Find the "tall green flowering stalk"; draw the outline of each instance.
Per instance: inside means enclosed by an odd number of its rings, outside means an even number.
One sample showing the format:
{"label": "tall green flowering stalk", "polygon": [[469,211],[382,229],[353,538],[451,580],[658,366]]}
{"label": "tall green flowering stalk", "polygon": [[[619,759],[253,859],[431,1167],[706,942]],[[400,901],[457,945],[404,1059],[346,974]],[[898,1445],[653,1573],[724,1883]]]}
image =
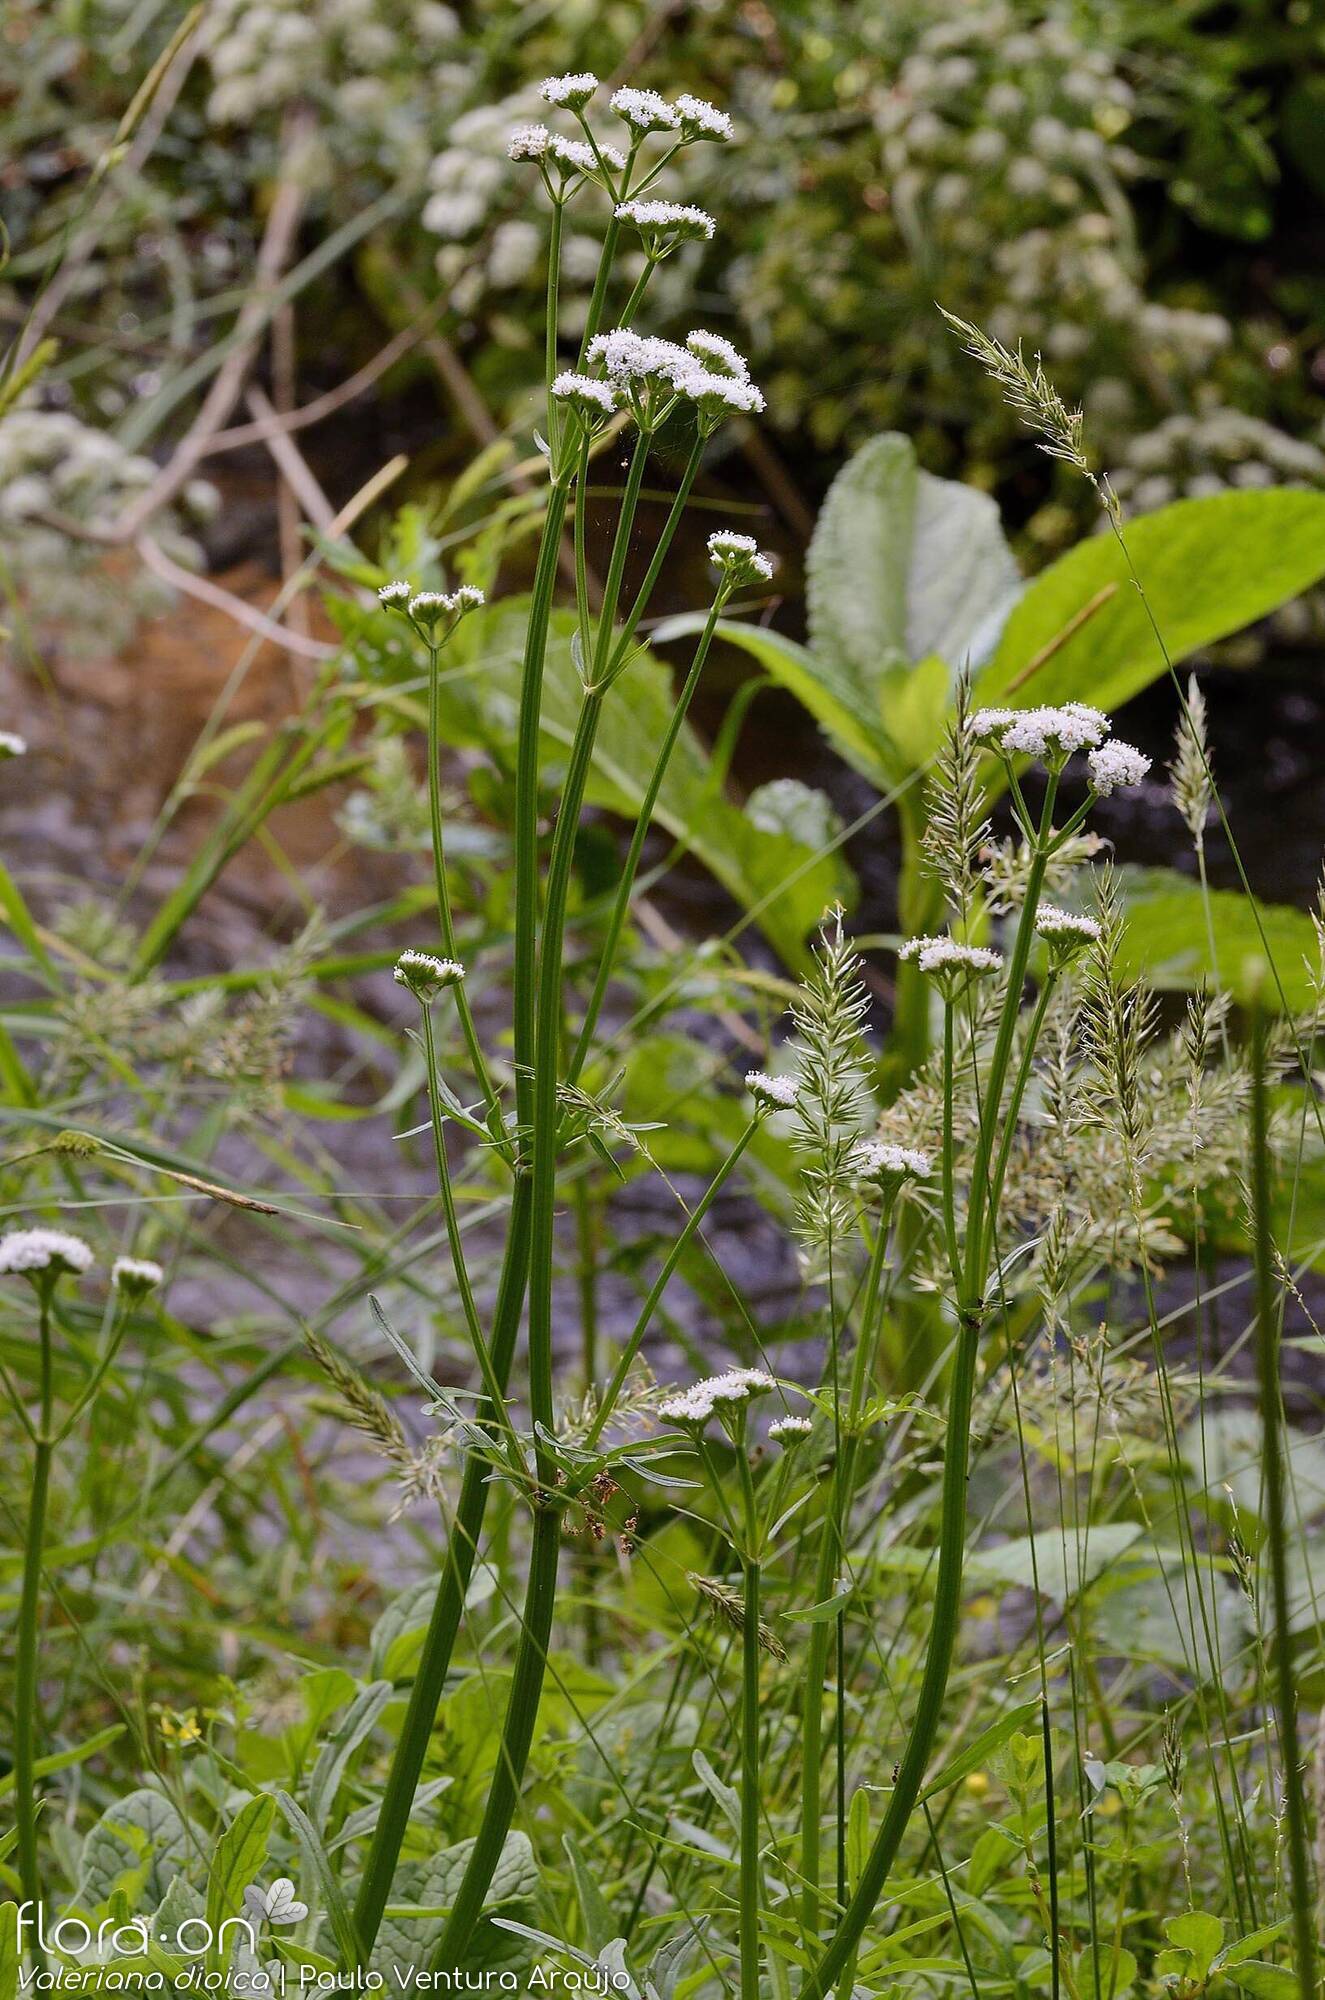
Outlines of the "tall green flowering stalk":
{"label": "tall green flowering stalk", "polygon": [[[622,88],[611,101],[628,134],[624,152],[603,141],[584,116],[598,81],[583,75],[548,79],[543,99],[578,120],[580,137],[532,124],[511,135],[510,157],[535,164],[553,209],[545,341],[547,412],[544,438],[550,485],[526,628],[516,759],[514,968],[515,1121],[507,1130],[463,1002],[461,1016],[469,1060],[484,1096],[489,1132],[514,1173],[506,1246],[489,1337],[465,1308],[486,1394],[479,1419],[491,1429],[505,1398],[526,1291],[531,1455],[525,1486],[532,1503],[533,1534],[523,1616],[497,1768],[478,1835],[437,1951],[437,1964],[459,1964],[482,1909],[523,1784],[555,1610],[561,1515],[551,1443],[555,1424],[552,1301],[555,1199],[562,1132],[562,1045],[565,1028],[564,933],[578,826],[603,706],[631,664],[638,631],[700,466],[705,443],[723,418],[764,406],[740,356],[717,336],[695,333],[684,348],[632,330],[656,266],[684,243],[712,237],[714,224],[701,210],[644,197],[675,150],[732,135],[727,117],[694,97],[671,104],[650,91]],[[483,1453],[470,1451],[430,1624],[354,1912],[358,1956],[366,1961],[378,1933],[454,1643],[483,1523],[491,1467]],[[571,497],[579,632],[573,649],[584,687],[544,883],[537,866],[542,692],[560,543]],[[558,370],[558,265],[565,207],[593,186],[609,195],[611,212],[576,367]],[[635,596],[622,613],[622,589],[651,442],[662,425],[688,415],[695,427],[693,450]],[[588,606],[585,492],[593,451],[622,419],[637,432],[595,622]],[[652,786],[634,835],[598,976],[565,1080],[574,1082],[587,1059],[624,923],[644,832],[712,637],[716,606],[657,758]],[[709,545],[719,571],[718,608],[738,586],[771,576],[771,565],[745,536],[727,536]],[[430,730],[430,793],[439,926],[448,957],[454,957],[437,789],[435,727]],[[643,251],[642,267],[614,328],[604,331],[622,238],[634,236]],[[421,610],[439,620],[458,615],[457,597],[428,605],[400,584],[383,593],[419,626]],[[442,1101],[427,1024],[434,1123]],[[457,1231],[450,1231],[463,1304],[466,1291]],[[661,158],[645,158],[654,134],[668,142]],[[431,689],[436,686],[436,648],[427,630]],[[439,1139],[438,1165],[444,1205],[448,1170]]]}
{"label": "tall green flowering stalk", "polygon": [[[994,710],[977,713],[966,726],[1004,759],[1028,854],[1023,901],[1012,941],[988,1066],[979,1080],[980,1113],[973,1160],[965,1190],[964,1232],[959,1224],[961,1194],[952,1119],[953,1011],[967,1000],[971,983],[1004,969],[997,952],[948,937],[911,939],[903,955],[937,983],[945,1008],[945,1119],[941,1173],[956,1336],[949,1382],[933,1617],[917,1704],[886,1812],[846,1909],[802,1987],[801,2000],[823,2000],[852,1968],[915,1809],[936,1739],[954,1653],[964,1564],[969,1437],[982,1335],[991,1317],[987,1291],[994,1254],[1002,1182],[1046,1004],[1043,994],[1009,1088],[1022,995],[1037,934],[1048,948],[1051,979],[1098,935],[1092,920],[1040,904],[1050,859],[1082,824],[1094,796],[1142,782],[1149,762],[1133,747],[1109,740],[1109,719],[1079,703],[1058,709]],[[1073,753],[1087,751],[1091,785],[1085,802],[1060,830],[1052,821],[1062,772]],[[1017,766],[1027,758],[1039,759],[1048,773],[1042,811],[1033,821],[1021,790]]]}
{"label": "tall green flowering stalk", "polygon": [[[0,1239],[0,1275],[23,1276],[32,1286],[37,1303],[38,1369],[35,1419],[8,1370],[0,1370],[5,1390],[33,1449],[33,1462],[24,1543],[24,1562],[15,1636],[13,1777],[20,1887],[25,1901],[39,1904],[42,1885],[36,1829],[40,1803],[36,1772],[40,1721],[39,1651],[42,1567],[51,1477],[56,1451],[91,1404],[118,1351],[128,1323],[128,1307],[162,1281],[161,1267],[146,1259],[121,1257],[113,1267],[114,1308],[103,1350],[83,1388],[60,1421],[55,1408],[54,1316],[57,1291],[62,1279],[78,1277],[92,1267],[93,1252],[81,1238],[57,1229],[35,1228],[11,1232]],[[39,1969],[44,1969],[44,1955],[38,1946],[33,1948]]]}
{"label": "tall green flowering stalk", "polygon": [[[761,1622],[762,1569],[765,1534],[776,1513],[761,1509],[752,1466],[748,1419],[752,1399],[779,1388],[775,1378],[759,1368],[736,1368],[697,1383],[659,1405],[661,1420],[677,1425],[699,1455],[723,1525],[741,1565],[742,1581],[739,1617],[742,1635],[741,1666],[738,1896],[739,1986],[741,2000],[761,2000],[760,1853],[761,1766],[760,1654],[769,1639]],[[731,1507],[721,1469],[715,1461],[706,1431],[715,1416],[730,1443],[739,1479],[739,1507]],[[789,1418],[773,1425],[773,1434],[790,1446],[811,1428],[807,1421]]]}

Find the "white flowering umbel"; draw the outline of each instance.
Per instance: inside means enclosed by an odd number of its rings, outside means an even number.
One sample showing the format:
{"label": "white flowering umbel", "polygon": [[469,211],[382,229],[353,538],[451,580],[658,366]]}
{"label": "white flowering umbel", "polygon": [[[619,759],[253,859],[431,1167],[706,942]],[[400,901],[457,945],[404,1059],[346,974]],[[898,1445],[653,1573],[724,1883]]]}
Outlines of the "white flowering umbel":
{"label": "white flowering umbel", "polygon": [[757,542],[753,537],[730,530],[720,530],[710,535],[706,544],[710,560],[718,570],[728,591],[772,580],[775,566],[772,556],[759,550]]}
{"label": "white flowering umbel", "polygon": [[860,1180],[878,1186],[887,1194],[895,1194],[906,1182],[929,1179],[932,1171],[931,1155],[925,1150],[877,1140],[863,1140],[852,1148],[849,1158]]}
{"label": "white flowering umbel", "polygon": [[164,1277],[163,1267],[153,1260],[121,1255],[112,1266],[112,1282],[122,1296],[132,1301],[140,1300],[162,1284]]}
{"label": "white flowering umbel", "polygon": [[464,967],[459,962],[414,949],[407,949],[398,957],[393,974],[396,983],[406,988],[425,1004],[445,989],[459,984],[465,977]]}
{"label": "white flowering umbel", "polygon": [[94,1260],[94,1252],[83,1239],[65,1231],[40,1227],[10,1232],[0,1238],[0,1275],[21,1275],[37,1281],[56,1278],[62,1275],[80,1275],[90,1268]]}
{"label": "white flowering umbel", "polygon": [[1036,934],[1049,945],[1052,962],[1056,965],[1065,964],[1090,945],[1100,943],[1101,927],[1097,921],[1085,915],[1067,911],[1051,904],[1041,903],[1036,912],[1034,922]]}
{"label": "white flowering umbel", "polygon": [[1135,747],[1116,741],[1104,745],[1090,753],[1087,760],[1092,788],[1100,796],[1108,796],[1117,789],[1135,788],[1143,783],[1151,767],[1151,760]]}
{"label": "white flowering umbel", "polygon": [[658,1406],[658,1414],[665,1421],[699,1433],[706,1428],[715,1415],[734,1439],[743,1433],[746,1410],[751,1400],[757,1396],[775,1391],[779,1385],[776,1378],[765,1370],[751,1367],[736,1367],[697,1382],[688,1389],[664,1399]]}
{"label": "white flowering umbel", "polygon": [[969,723],[972,734],[979,740],[989,743],[1007,760],[1023,756],[1040,760],[1049,771],[1060,772],[1073,754],[1102,745],[1112,726],[1107,715],[1083,703],[1073,702],[1056,707],[1045,706],[1027,709],[993,708],[974,712]]}
{"label": "white flowering umbel", "polygon": [[794,1076],[768,1074],[759,1070],[746,1073],[745,1084],[757,1107],[766,1111],[783,1111],[795,1108],[800,1092],[799,1080]]}
{"label": "white flowering umbel", "polygon": [[473,586],[462,586],[451,593],[434,590],[412,592],[408,582],[397,579],[382,587],[378,593],[379,600],[387,610],[401,613],[428,644],[438,645],[448,638],[466,614],[481,607],[485,601],[484,591]]}
{"label": "white flowering umbel", "polygon": [[989,976],[1003,967],[1002,955],[994,949],[966,944],[946,935],[912,937],[901,946],[898,955],[902,961],[915,963],[921,972],[933,978],[947,996],[952,997],[973,979]]}

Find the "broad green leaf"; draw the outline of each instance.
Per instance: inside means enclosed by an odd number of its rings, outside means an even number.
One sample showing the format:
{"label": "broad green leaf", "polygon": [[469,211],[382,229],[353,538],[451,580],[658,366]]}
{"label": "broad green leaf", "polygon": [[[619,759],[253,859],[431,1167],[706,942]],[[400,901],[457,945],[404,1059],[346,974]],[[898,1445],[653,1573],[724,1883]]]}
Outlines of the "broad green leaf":
{"label": "broad green leaf", "polygon": [[935,654],[955,668],[968,659],[980,665],[1022,584],[992,499],[974,488],[920,471],[909,438],[886,432],[863,445],[833,481],[818,519],[807,560],[807,600],[811,646],[818,657],[842,663],[868,698],[891,659],[912,662]]}
{"label": "broad green leaf", "polygon": [[[394,1968],[426,1964],[440,1935],[474,1846],[472,1837],[441,1850],[422,1863],[407,1863],[396,1869],[391,1896],[372,1954],[371,1964],[399,1991]],[[522,1832],[508,1833],[485,1903],[485,1908],[531,1905],[538,1889],[538,1869],[528,1837]],[[512,1955],[501,1945],[501,1934],[486,1919],[477,1932],[465,1962],[491,1970]]]}
{"label": "broad green leaf", "polygon": [[1163,1927],[1170,1944],[1190,1957],[1189,1976],[1204,1980],[1223,1944],[1224,1926],[1221,1919],[1211,1914],[1192,1911],[1168,1920]]}
{"label": "broad green leaf", "polygon": [[1097,1964],[1095,1952],[1088,1946],[1078,1957],[1076,1969],[1076,1983],[1083,2000],[1118,2000],[1135,1982],[1138,1968],[1135,1956],[1125,1948],[1114,1950],[1100,1945]]}
{"label": "broad green leaf", "polygon": [[1255,2000],[1300,2000],[1301,1984],[1296,1974],[1287,1968],[1263,1961],[1249,1960],[1227,1965],[1223,1969],[1227,1977],[1243,1990],[1255,1996]]}
{"label": "broad green leaf", "polygon": [[952,1760],[941,1768],[921,1794],[922,1799],[928,1799],[958,1782],[985,1764],[994,1753],[1019,1730],[1037,1723],[1040,1713],[1040,1701],[1035,1699],[1016,1706],[983,1731]]}
{"label": "broad green leaf", "polygon": [[[1141,600],[1115,535],[1104,531],[1075,547],[1033,581],[1007,621],[993,659],[979,681],[980,702],[1055,703],[1075,699],[1113,710],[1165,672],[1164,658],[1147,615],[1147,604],[1173,663],[1251,624],[1314,585],[1325,573],[1325,494],[1277,487],[1180,501],[1126,525],[1126,541],[1146,599]],[[1024,683],[1017,685],[1025,670],[1101,592],[1108,590],[1108,600]]]}
{"label": "broad green leaf", "polygon": [[350,1967],[357,1963],[360,1955],[354,1922],[342,1888],[316,1830],[300,1806],[285,1792],[277,1792],[276,1798],[299,1844],[327,1917],[343,1966]]}
{"label": "broad green leaf", "polygon": [[206,1897],[206,1915],[210,1937],[208,1960],[215,1970],[220,1967],[223,1941],[218,1937],[223,1920],[237,1915],[243,1907],[244,1891],[256,1881],[265,1862],[276,1805],[269,1794],[259,1794],[246,1802],[217,1842],[210,1861]]}
{"label": "broad green leaf", "polygon": [[1166,869],[1126,869],[1122,873],[1127,919],[1119,966],[1128,977],[1144,976],[1158,990],[1191,990],[1206,982],[1247,999],[1254,982],[1266,1006],[1277,1005],[1279,986],[1291,1010],[1305,1009],[1312,1002],[1311,966],[1318,961],[1319,949],[1314,926],[1306,914],[1284,905],[1255,903],[1239,891],[1211,890],[1208,910],[1199,883]]}
{"label": "broad green leaf", "polygon": [[78,1902],[98,1911],[121,1882],[132,1883],[134,1895],[158,1905],[190,1854],[188,1832],[175,1806],[159,1793],[142,1788],[113,1803],[90,1830],[83,1845]]}
{"label": "broad green leaf", "polygon": [[976,1551],[967,1565],[972,1582],[996,1582],[1029,1589],[1037,1583],[1041,1592],[1060,1603],[1074,1597],[1130,1551],[1144,1531],[1136,1522],[1095,1523],[1080,1535],[1080,1546],[1072,1535],[1066,1538],[1057,1530],[1044,1530],[1034,1536],[1014,1538],[994,1548]]}
{"label": "broad green leaf", "polygon": [[740,1826],[740,1799],[736,1789],[721,1779],[704,1753],[696,1748],[692,1754],[693,1767],[700,1780],[734,1829],[739,1832]]}
{"label": "broad green leaf", "polygon": [[308,1788],[307,1807],[310,1818],[319,1832],[323,1831],[352,1757],[375,1725],[393,1692],[392,1682],[387,1678],[371,1684],[359,1693],[335,1731],[321,1749]]}
{"label": "broad green leaf", "polygon": [[[794,695],[819,724],[832,747],[853,768],[882,788],[888,784],[896,756],[882,728],[878,699],[840,661],[813,652],[777,631],[721,619],[716,628],[717,637],[745,652],[772,681]],[[658,643],[669,643],[699,633],[706,621],[703,614],[685,614],[664,621],[656,630]]]}
{"label": "broad green leaf", "polygon": [[596,1879],[578,1844],[570,1834],[565,1834],[562,1843],[571,1869],[584,1928],[584,1938],[588,1951],[597,1954],[616,1934],[617,1926]]}

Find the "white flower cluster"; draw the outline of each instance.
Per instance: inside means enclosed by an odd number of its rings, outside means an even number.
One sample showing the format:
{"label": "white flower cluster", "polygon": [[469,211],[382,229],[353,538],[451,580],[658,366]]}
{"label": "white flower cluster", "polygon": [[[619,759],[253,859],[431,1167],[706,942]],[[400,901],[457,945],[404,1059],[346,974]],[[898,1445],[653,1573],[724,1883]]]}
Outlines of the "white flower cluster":
{"label": "white flower cluster", "polygon": [[769,1425],[768,1434],[770,1440],[787,1445],[809,1436],[813,1430],[813,1422],[810,1418],[795,1416],[786,1416],[776,1420]]}
{"label": "white flower cluster", "polygon": [[469,75],[455,60],[464,49],[460,16],[442,0],[209,0],[202,23],[202,47],[214,78],[207,114],[219,126],[248,126],[298,100],[312,102],[327,114],[320,124],[320,144],[354,157],[420,172],[427,159],[427,133],[419,115],[417,79],[421,65],[428,66],[434,92],[455,94],[469,85]]}
{"label": "white flower cluster", "polygon": [[860,1178],[878,1181],[886,1186],[899,1185],[904,1181],[928,1178],[932,1171],[931,1157],[926,1151],[877,1140],[862,1140],[852,1147],[848,1160]]}
{"label": "white flower cluster", "polygon": [[21,735],[7,730],[0,730],[0,761],[24,756],[27,751],[27,741]]}
{"label": "white flower cluster", "polygon": [[162,1266],[154,1260],[122,1256],[116,1259],[112,1267],[112,1282],[121,1293],[130,1298],[141,1298],[163,1283],[164,1273]]}
{"label": "white flower cluster", "polygon": [[774,558],[760,550],[754,537],[731,530],[719,530],[708,536],[707,549],[711,562],[721,571],[731,584],[736,586],[753,581],[770,581],[774,573]]}
{"label": "white flower cluster", "polygon": [[1086,749],[1091,782],[1096,793],[1104,797],[1117,788],[1139,786],[1150,768],[1150,760],[1134,747],[1124,743],[1106,741],[1112,724],[1106,714],[1085,704],[1073,702],[1057,707],[1041,707],[1024,710],[993,708],[978,711],[971,717],[970,730],[980,740],[992,743],[1006,758],[1022,755],[1040,758],[1050,770],[1060,770],[1072,754]]}
{"label": "white flower cluster", "polygon": [[1058,707],[1043,706],[1030,709],[993,708],[978,711],[971,717],[970,730],[980,740],[994,742],[1005,756],[1024,755],[1041,758],[1064,757],[1102,743],[1112,727],[1107,715],[1084,704],[1072,702]]}
{"label": "white flower cluster", "polygon": [[1051,904],[1041,904],[1037,909],[1034,921],[1034,928],[1037,934],[1051,944],[1069,949],[1078,949],[1089,943],[1098,942],[1101,936],[1101,926],[1093,919],[1081,914],[1069,912]]}
{"label": "white flower cluster", "polygon": [[6,1233],[0,1240],[0,1274],[27,1275],[42,1273],[62,1273],[81,1274],[95,1261],[93,1251],[83,1239],[62,1230],[38,1227]]}
{"label": "white flower cluster", "polygon": [[1089,753],[1087,760],[1091,783],[1095,792],[1101,796],[1108,796],[1116,789],[1137,787],[1143,782],[1151,767],[1151,760],[1136,748],[1121,742],[1110,742]]}
{"label": "white flower cluster", "polygon": [[[69,412],[40,409],[21,401],[0,419],[0,536],[7,565],[28,593],[30,611],[39,619],[84,620],[100,645],[129,636],[124,614],[161,608],[161,587],[151,580],[126,605],[122,582],[98,584],[100,553],[94,546],[61,533],[58,521],[63,517],[98,532],[110,529],[126,507],[156,476],[152,460],[128,452],[109,434],[94,428]],[[154,536],[171,556],[189,568],[202,567],[202,551],[186,530],[214,513],[218,495],[209,483],[199,480],[188,483],[176,505],[155,518]],[[75,578],[83,583],[85,602],[80,604]]]}
{"label": "white flower cluster", "polygon": [[757,1395],[774,1391],[778,1386],[777,1380],[766,1371],[756,1368],[738,1367],[699,1381],[686,1390],[663,1400],[657,1408],[664,1421],[703,1427],[716,1412],[739,1409]]}
{"label": "white flower cluster", "polygon": [[745,1076],[746,1088],[759,1107],[772,1110],[786,1110],[794,1108],[799,1098],[800,1086],[798,1079],[790,1076],[778,1076],[760,1071],[750,1071]]}
{"label": "white flower cluster", "polygon": [[[617,328],[595,336],[589,343],[585,361],[603,374],[591,379],[578,371],[566,371],[552,383],[552,393],[594,419],[618,407],[629,407],[641,423],[655,423],[676,397],[694,403],[702,428],[710,428],[726,415],[740,412],[757,413],[764,408],[763,396],[750,380],[742,358],[731,348],[732,361],[746,372],[718,372],[708,366],[694,349],[657,336],[642,335],[629,328]],[[611,398],[586,386],[593,379],[611,393]]]}
{"label": "white flower cluster", "polygon": [[916,963],[922,973],[943,976],[983,976],[997,971],[1003,964],[1002,954],[992,949],[964,944],[946,935],[913,937],[904,942],[898,953],[899,959]]}
{"label": "white flower cluster", "polygon": [[1151,430],[1126,439],[1118,466],[1109,474],[1114,490],[1133,512],[1147,512],[1181,498],[1204,498],[1227,490],[1286,485],[1307,488],[1325,488],[1325,452],[1318,443],[1296,438],[1243,411],[1218,404],[1197,413],[1172,415]]}
{"label": "white flower cluster", "polygon": [[475,586],[463,585],[450,593],[429,590],[414,593],[407,581],[397,579],[378,589],[379,600],[385,608],[402,611],[414,624],[431,633],[440,622],[448,619],[457,623],[466,612],[479,608],[485,603],[485,593]]}
{"label": "white flower cluster", "polygon": [[420,999],[425,1000],[448,987],[458,984],[465,978],[464,966],[455,961],[442,958],[410,947],[399,955],[393,974],[396,983],[408,989]]}
{"label": "white flower cluster", "polygon": [[614,211],[616,218],[629,223],[641,233],[651,254],[655,256],[678,244],[689,241],[712,240],[716,227],[713,217],[696,206],[661,200],[632,200],[617,204]]}

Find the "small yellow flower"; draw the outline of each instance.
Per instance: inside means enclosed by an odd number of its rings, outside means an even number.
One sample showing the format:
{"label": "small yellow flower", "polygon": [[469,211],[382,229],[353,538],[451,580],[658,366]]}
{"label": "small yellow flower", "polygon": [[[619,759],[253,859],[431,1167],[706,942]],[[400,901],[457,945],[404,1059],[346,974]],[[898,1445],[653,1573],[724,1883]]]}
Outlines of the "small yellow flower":
{"label": "small yellow flower", "polygon": [[191,1709],[181,1714],[168,1710],[163,1710],[160,1717],[160,1725],[162,1736],[182,1747],[186,1747],[202,1740],[202,1730],[195,1710]]}

